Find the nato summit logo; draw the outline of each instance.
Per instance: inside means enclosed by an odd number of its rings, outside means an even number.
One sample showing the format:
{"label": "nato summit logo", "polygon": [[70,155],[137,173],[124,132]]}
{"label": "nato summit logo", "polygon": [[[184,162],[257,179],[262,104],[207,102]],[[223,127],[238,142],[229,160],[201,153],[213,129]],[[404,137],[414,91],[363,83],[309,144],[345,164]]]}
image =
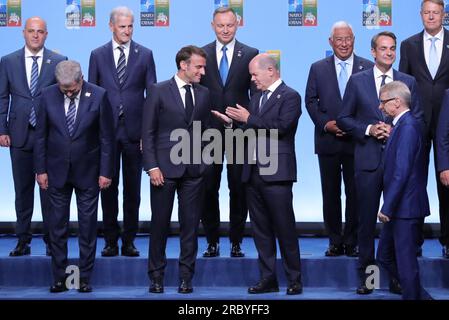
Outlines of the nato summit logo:
{"label": "nato summit logo", "polygon": [[140,0],[141,8],[140,16],[141,26],[148,26],[165,27],[169,27],[169,0]]}
{"label": "nato summit logo", "polygon": [[95,0],[66,0],[65,15],[65,24],[67,29],[77,29],[81,27],[93,27],[96,25],[95,20]]}
{"label": "nato summit logo", "polygon": [[318,23],[317,18],[317,0],[288,0],[289,7],[288,16],[288,26],[317,26]]}
{"label": "nato summit logo", "polygon": [[377,29],[382,26],[392,26],[392,0],[363,0],[362,25],[369,29]]}
{"label": "nato summit logo", "polygon": [[229,7],[233,9],[235,13],[236,13],[238,26],[242,26],[244,25],[243,12],[243,0],[214,0],[215,8],[216,9],[222,7]]}
{"label": "nato summit logo", "polygon": [[18,27],[22,25],[21,20],[21,0],[0,0],[0,27]]}

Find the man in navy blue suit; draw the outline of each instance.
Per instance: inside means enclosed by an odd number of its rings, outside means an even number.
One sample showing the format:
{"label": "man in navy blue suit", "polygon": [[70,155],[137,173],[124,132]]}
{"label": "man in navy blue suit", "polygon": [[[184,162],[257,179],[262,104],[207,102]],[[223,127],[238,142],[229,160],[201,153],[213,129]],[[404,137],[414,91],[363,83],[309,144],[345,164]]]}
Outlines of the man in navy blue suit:
{"label": "man in navy blue suit", "polygon": [[92,291],[89,281],[94,266],[97,234],[96,229],[99,191],[110,186],[112,177],[113,131],[112,111],[104,89],[83,81],[80,64],[74,61],[63,61],[56,66],[55,75],[58,83],[43,90],[37,125],[34,157],[38,184],[43,189],[48,189],[52,210],[49,225],[52,254],[52,268],[54,283],[50,288],[50,292],[61,292],[67,290],[65,282],[65,272],[68,264],[67,255],[67,242],[69,230],[70,206],[73,189],[76,195],[78,214],[80,256],[79,260],[80,278],[79,292],[88,292]]}
{"label": "man in navy blue suit", "polygon": [[[39,101],[42,89],[56,82],[54,74],[55,67],[60,61],[68,59],[43,47],[48,34],[46,22],[38,16],[27,19],[23,32],[25,47],[3,57],[0,62],[0,146],[10,148],[11,159],[15,193],[16,229],[18,240],[17,246],[10,252],[10,256],[20,256],[30,254],[31,250],[29,245],[32,238],[30,230],[34,204],[35,174],[33,163],[33,148],[35,136],[36,116],[39,110]],[[44,240],[47,245],[47,255],[50,255],[47,225],[47,217],[50,213],[48,195],[44,190],[40,190],[41,209],[44,227]]]}
{"label": "man in navy blue suit", "polygon": [[[313,64],[310,69],[305,98],[307,110],[315,126],[315,152],[318,156],[320,170],[323,201],[323,217],[326,230],[329,236],[329,246],[325,253],[326,256],[338,256],[344,254],[351,257],[357,256],[357,221],[356,202],[354,188],[354,144],[352,138],[339,128],[336,124],[336,119],[342,108],[342,101],[347,81],[351,75],[373,67],[372,62],[353,54],[354,42],[354,35],[351,26],[346,22],[341,21],[334,23],[328,43],[332,46],[334,54]],[[345,208],[345,225],[342,231],[341,184],[343,179],[345,186],[346,201]]]}
{"label": "man in navy blue suit", "polygon": [[419,265],[417,259],[416,252],[419,246],[425,216],[430,214],[429,202],[426,189],[427,172],[425,129],[424,122],[416,117],[410,112],[411,96],[409,88],[402,81],[394,81],[387,84],[380,89],[380,110],[393,119],[392,124],[393,128],[387,142],[384,153],[383,196],[384,202],[378,216],[379,220],[384,223],[379,242],[377,256],[378,263],[385,268],[393,279],[399,279],[402,289],[402,298],[408,300],[429,299],[430,297],[420,284]]}
{"label": "man in navy blue suit", "polygon": [[[292,188],[297,176],[295,145],[295,136],[299,118],[301,114],[301,97],[296,91],[289,87],[281,80],[276,60],[268,54],[258,54],[248,65],[252,80],[261,92],[254,95],[251,99],[248,109],[238,105],[226,108],[226,116],[214,109],[213,113],[226,123],[230,123],[232,119],[241,124],[244,129],[255,133],[249,141],[242,172],[242,180],[245,184],[247,195],[248,205],[255,243],[258,253],[258,259],[261,276],[260,280],[248,289],[249,294],[256,294],[279,291],[276,273],[276,239],[278,239],[281,255],[288,284],[286,294],[291,295],[301,294],[303,289],[301,275],[301,267],[299,246],[296,231]],[[270,161],[265,161],[265,153],[275,157]],[[260,131],[269,130],[264,137]],[[278,148],[272,149],[273,140]]]}
{"label": "man in navy blue suit", "polygon": [[[139,256],[139,252],[134,245],[134,241],[138,228],[141,187],[142,162],[141,145],[141,122],[145,95],[149,94],[149,86],[156,82],[156,71],[152,51],[146,48],[132,40],[134,16],[132,11],[126,7],[117,7],[111,11],[109,26],[113,36],[112,40],[104,45],[92,51],[89,64],[89,82],[96,84],[107,90],[109,101],[113,109],[115,136],[114,174],[111,187],[101,191],[101,198],[105,243],[101,256],[116,256],[118,252],[118,239],[121,235],[122,242],[121,255],[134,257]],[[119,211],[118,201],[120,172],[120,165],[122,165],[123,189],[123,232],[121,233],[117,218]]]}
{"label": "man in navy blue suit", "polygon": [[[421,2],[421,14],[424,30],[403,41],[401,45],[399,70],[415,77],[420,92],[422,108],[424,112],[427,129],[427,154],[429,154],[433,142],[435,168],[437,167],[436,160],[438,157],[435,140],[438,121],[442,102],[445,90],[449,88],[449,31],[443,27],[443,22],[445,15],[444,4],[444,0],[425,0]],[[440,242],[443,247],[442,252],[443,257],[449,259],[449,190],[440,182],[438,170],[435,173],[436,178],[439,203],[440,231]]]}
{"label": "man in navy blue suit", "polygon": [[[201,140],[202,131],[209,126],[211,114],[209,92],[207,88],[199,84],[201,77],[205,74],[206,54],[200,47],[188,46],[180,49],[175,57],[178,71],[172,79],[151,86],[150,94],[145,103],[142,124],[143,167],[150,177],[151,189],[151,219],[148,273],[151,281],[149,291],[153,293],[162,293],[164,289],[163,282],[165,269],[167,262],[165,251],[173,205],[174,198],[176,191],[178,196],[178,215],[180,226],[179,284],[178,292],[185,294],[193,292],[192,281],[198,247],[197,239],[198,229],[204,198],[204,190],[205,186],[203,176],[205,169],[205,164],[191,160],[202,154],[194,154],[197,146],[201,152],[197,139]],[[178,152],[172,152],[173,148],[178,148],[182,143],[183,148]],[[172,135],[179,137],[173,141]],[[200,124],[200,128],[195,127]]]}
{"label": "man in navy blue suit", "polygon": [[[210,90],[212,104],[217,111],[223,112],[227,106],[234,106],[238,103],[246,108],[249,104],[250,92],[254,93],[255,87],[251,85],[251,80],[248,69],[248,65],[252,58],[258,54],[258,50],[248,46],[236,40],[235,36],[238,26],[237,17],[233,9],[229,7],[220,7],[215,10],[213,16],[212,27],[216,35],[216,40],[203,47],[207,55],[207,63],[206,72],[200,83]],[[229,192],[229,236],[231,244],[230,257],[243,257],[244,253],[241,249],[241,244],[248,212],[245,193],[241,180],[242,164],[236,164],[234,158],[232,163],[227,164],[227,177]],[[215,163],[208,167],[205,176],[206,190],[205,203],[202,217],[202,221],[209,246],[203,254],[204,257],[214,257],[219,256],[219,235],[220,221],[219,192],[223,163]],[[224,137],[224,126],[218,121],[212,118],[212,126],[221,131]]]}
{"label": "man in navy blue suit", "polygon": [[379,33],[372,38],[371,45],[371,53],[375,60],[375,66],[368,70],[352,75],[348,82],[343,100],[343,108],[337,119],[337,126],[348,134],[352,136],[355,142],[354,159],[354,175],[356,198],[356,208],[359,219],[358,232],[359,257],[358,262],[358,268],[360,280],[360,285],[357,290],[357,294],[367,294],[372,293],[372,289],[368,288],[365,283],[366,277],[366,268],[375,263],[374,250],[374,242],[377,216],[383,183],[383,152],[385,148],[385,143],[391,128],[391,119],[385,117],[379,109],[379,90],[384,84],[397,80],[403,81],[410,89],[412,95],[411,110],[418,118],[422,117],[415,78],[397,71],[392,68],[396,55],[396,37],[393,33],[385,31]]}

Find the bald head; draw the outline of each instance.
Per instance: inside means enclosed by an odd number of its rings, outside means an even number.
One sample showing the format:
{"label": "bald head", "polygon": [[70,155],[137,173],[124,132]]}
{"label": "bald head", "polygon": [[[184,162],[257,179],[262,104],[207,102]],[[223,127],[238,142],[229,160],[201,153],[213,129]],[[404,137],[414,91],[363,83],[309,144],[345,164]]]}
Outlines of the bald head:
{"label": "bald head", "polygon": [[36,54],[43,48],[48,34],[47,29],[46,21],[39,17],[31,17],[26,20],[25,26],[23,32],[26,47],[34,54]]}
{"label": "bald head", "polygon": [[261,53],[252,59],[249,65],[249,71],[251,75],[251,80],[254,82],[258,89],[263,91],[268,89],[268,87],[281,77],[280,76],[276,59],[274,59],[272,55],[265,53]]}

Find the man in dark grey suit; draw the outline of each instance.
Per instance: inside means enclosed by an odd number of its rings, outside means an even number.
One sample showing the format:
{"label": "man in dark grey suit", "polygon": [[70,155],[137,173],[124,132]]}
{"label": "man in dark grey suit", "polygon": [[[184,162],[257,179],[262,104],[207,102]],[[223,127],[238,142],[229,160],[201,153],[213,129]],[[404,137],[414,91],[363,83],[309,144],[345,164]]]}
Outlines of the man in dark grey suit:
{"label": "man in dark grey suit", "polygon": [[[175,192],[178,196],[178,214],[180,226],[179,285],[178,292],[186,294],[193,291],[192,283],[198,246],[197,239],[197,234],[204,198],[204,190],[205,186],[203,176],[205,164],[191,160],[202,154],[195,154],[195,147],[197,135],[201,135],[203,130],[194,130],[199,123],[202,129],[209,127],[209,120],[211,116],[209,90],[198,83],[205,72],[206,60],[206,53],[201,49],[194,46],[187,46],[179,50],[176,56],[176,62],[178,71],[172,79],[152,85],[150,89],[151,95],[146,99],[142,121],[142,135],[143,163],[144,169],[150,177],[151,189],[151,207],[152,215],[151,219],[148,273],[151,281],[150,292],[155,293],[160,293],[164,292],[163,281],[167,262],[165,251]],[[173,148],[178,147],[183,141],[188,141],[186,148],[178,152],[172,152]],[[177,140],[172,138],[174,131],[183,132]],[[187,156],[187,161],[175,157],[181,153],[180,158]]]}
{"label": "man in dark grey suit", "polygon": [[[210,90],[212,106],[219,112],[223,112],[227,106],[233,106],[237,104],[248,107],[250,91],[255,92],[255,87],[251,85],[250,76],[248,70],[248,65],[252,58],[258,54],[258,50],[241,43],[235,39],[238,24],[236,15],[232,8],[222,7],[215,10],[213,16],[212,27],[216,35],[216,40],[203,47],[207,54],[207,63],[206,72],[200,83]],[[229,215],[230,225],[229,236],[231,244],[231,257],[243,257],[244,253],[241,249],[240,245],[242,241],[247,214],[246,196],[241,181],[242,164],[237,164],[227,164],[227,176],[229,192]],[[204,209],[202,216],[202,223],[204,227],[208,243],[208,247],[202,256],[207,257],[214,257],[219,255],[219,233],[220,221],[219,192],[223,163],[218,163],[210,165],[205,173],[206,193]],[[212,126],[221,131],[224,137],[224,126],[214,118]]]}
{"label": "man in dark grey suit", "polygon": [[[111,187],[101,191],[105,245],[101,256],[114,256],[118,254],[118,239],[120,235],[122,240],[121,255],[134,257],[139,256],[139,252],[134,245],[134,239],[138,230],[142,167],[141,142],[141,123],[144,100],[145,96],[149,94],[149,88],[151,84],[156,82],[156,71],[152,51],[144,47],[132,40],[134,16],[132,11],[126,7],[117,7],[111,11],[109,25],[114,39],[91,52],[89,67],[89,81],[106,89],[108,93],[108,98],[113,109],[115,133],[115,161],[113,181]],[[118,188],[121,163],[122,165],[123,189],[123,231],[121,234],[117,219],[119,211],[118,198],[119,192]]]}
{"label": "man in dark grey suit", "polygon": [[[46,22],[38,16],[27,19],[23,32],[25,43],[25,47],[3,57],[0,62],[0,146],[10,148],[15,193],[16,225],[16,233],[18,237],[17,246],[10,252],[10,256],[20,256],[30,254],[30,247],[31,237],[30,228],[33,211],[34,201],[35,173],[33,167],[33,148],[37,115],[39,111],[39,102],[42,89],[56,82],[54,74],[56,65],[67,58],[51,51],[43,47],[48,34]],[[44,227],[44,240],[47,244],[47,255],[50,255],[50,251],[47,227],[47,216],[50,210],[47,193],[40,189],[41,208]]]}
{"label": "man in dark grey suit", "polygon": [[[320,170],[323,202],[323,216],[326,230],[329,236],[329,246],[325,253],[326,256],[339,256],[343,254],[352,257],[357,256],[357,219],[354,183],[354,143],[352,137],[348,135],[336,125],[336,119],[342,108],[342,101],[347,81],[351,75],[370,68],[374,66],[372,62],[353,54],[354,42],[354,36],[351,25],[343,21],[334,23],[328,43],[332,46],[334,54],[313,64],[310,69],[306,90],[305,101],[307,110],[315,126],[315,152],[318,156]],[[343,177],[346,198],[345,213],[345,225],[342,231],[341,185]]]}
{"label": "man in dark grey suit", "polygon": [[[429,153],[433,142],[435,168],[437,167],[436,162],[438,150],[435,143],[436,130],[443,98],[444,92],[449,86],[449,31],[443,28],[443,20],[445,15],[444,4],[444,0],[424,0],[421,4],[421,18],[425,29],[419,33],[412,36],[401,43],[399,71],[415,76],[419,90],[427,128],[427,162],[429,162]],[[439,203],[440,228],[441,228],[440,242],[443,247],[442,252],[443,257],[449,259],[449,189],[444,187],[439,178],[438,171],[435,171]]]}

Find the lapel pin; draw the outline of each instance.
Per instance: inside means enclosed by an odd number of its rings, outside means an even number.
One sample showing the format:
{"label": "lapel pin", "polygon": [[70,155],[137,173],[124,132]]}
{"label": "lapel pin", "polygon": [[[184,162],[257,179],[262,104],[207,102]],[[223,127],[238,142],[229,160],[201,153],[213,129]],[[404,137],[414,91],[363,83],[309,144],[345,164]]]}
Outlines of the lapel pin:
{"label": "lapel pin", "polygon": [[138,52],[138,49],[134,49],[134,51],[137,55]]}
{"label": "lapel pin", "polygon": [[277,96],[277,99],[280,99],[281,97],[281,95],[279,93]]}
{"label": "lapel pin", "polygon": [[91,95],[91,93],[90,92],[86,92],[85,95],[86,97],[90,97]]}
{"label": "lapel pin", "polygon": [[363,68],[363,66],[359,66],[359,70],[362,70]]}
{"label": "lapel pin", "polygon": [[52,63],[51,62],[51,59],[47,59],[46,62],[48,64]]}
{"label": "lapel pin", "polygon": [[242,52],[240,50],[237,52],[237,56],[240,57],[242,56]]}

